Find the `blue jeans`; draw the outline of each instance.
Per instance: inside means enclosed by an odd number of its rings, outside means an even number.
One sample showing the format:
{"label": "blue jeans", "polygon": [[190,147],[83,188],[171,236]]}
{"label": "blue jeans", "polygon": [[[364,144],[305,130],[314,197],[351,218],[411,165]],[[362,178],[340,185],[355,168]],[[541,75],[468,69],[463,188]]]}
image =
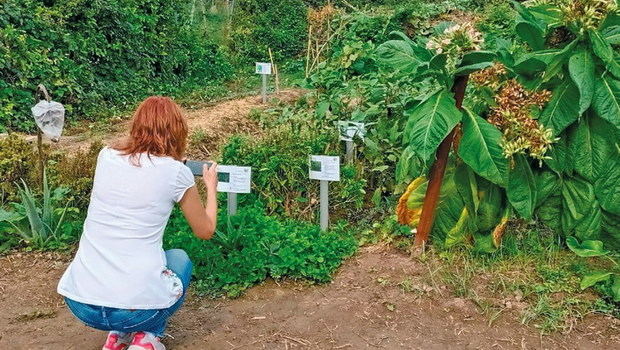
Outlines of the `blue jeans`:
{"label": "blue jeans", "polygon": [[107,331],[130,332],[136,332],[140,331],[153,333],[157,336],[162,337],[164,333],[168,320],[181,306],[185,298],[191,277],[192,264],[187,254],[182,249],[173,249],[165,252],[168,268],[177,274],[181,280],[183,285],[183,296],[174,304],[168,308],[164,309],[134,310],[130,310],[99,306],[81,303],[65,297],[65,302],[72,313],[79,319],[88,326],[97,329]]}

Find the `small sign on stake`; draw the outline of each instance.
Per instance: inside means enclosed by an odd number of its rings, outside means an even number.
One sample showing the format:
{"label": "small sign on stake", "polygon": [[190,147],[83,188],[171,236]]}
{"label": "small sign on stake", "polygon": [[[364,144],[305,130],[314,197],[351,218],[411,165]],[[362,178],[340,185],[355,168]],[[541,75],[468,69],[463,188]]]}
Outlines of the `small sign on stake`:
{"label": "small sign on stake", "polygon": [[340,181],[340,157],[334,156],[311,155],[309,161],[309,179],[320,180],[320,226],[322,231],[327,231],[329,224],[329,200],[328,193],[329,181]]}
{"label": "small sign on stake", "polygon": [[272,67],[271,63],[256,62],[256,74],[269,75],[273,74],[272,73]]}
{"label": "small sign on stake", "polygon": [[218,192],[237,193],[251,193],[251,167],[218,165],[218,184],[217,188]]}
{"label": "small sign on stake", "polygon": [[256,63],[256,74],[260,74],[262,77],[262,86],[261,88],[262,102],[265,103],[267,102],[267,76],[272,74],[272,67],[271,63],[257,62]]}
{"label": "small sign on stake", "polygon": [[366,134],[366,127],[364,123],[351,121],[338,121],[338,126],[340,138],[341,141],[345,141],[346,149],[346,154],[345,158],[347,162],[351,162],[353,160],[355,151],[354,144],[354,138],[358,137],[363,141]]}
{"label": "small sign on stake", "polygon": [[[218,177],[217,192],[226,192],[228,197],[228,212],[229,216],[235,215],[237,211],[237,193],[251,193],[251,167],[234,166],[224,165],[218,165],[217,173]],[[196,176],[202,176],[202,169],[205,164],[210,164],[210,162],[206,162],[187,160],[185,164],[192,172]]]}
{"label": "small sign on stake", "polygon": [[251,193],[251,167],[229,166],[224,165],[222,166],[218,166],[218,183],[217,188],[218,192],[227,192],[227,207],[229,216],[233,216],[236,215],[237,209],[237,193]]}

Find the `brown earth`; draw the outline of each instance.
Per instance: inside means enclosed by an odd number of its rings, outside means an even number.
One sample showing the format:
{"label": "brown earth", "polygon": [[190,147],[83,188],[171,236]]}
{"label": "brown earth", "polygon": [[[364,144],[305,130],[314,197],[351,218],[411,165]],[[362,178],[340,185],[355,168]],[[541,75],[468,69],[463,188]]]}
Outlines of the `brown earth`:
{"label": "brown earth", "polygon": [[[332,283],[314,286],[292,281],[278,282],[270,280],[249,290],[247,294],[237,299],[209,299],[190,294],[187,303],[172,320],[164,343],[171,349],[412,349],[620,349],[620,320],[590,314],[568,333],[543,336],[534,327],[521,325],[518,314],[509,310],[504,312],[493,322],[468,300],[453,297],[447,286],[431,282],[427,266],[391,248],[376,245],[363,248],[358,254],[344,263]],[[55,253],[17,253],[0,259],[0,349],[100,349],[106,333],[83,326],[71,315],[55,291],[57,282],[71,256]],[[404,278],[412,281],[408,293],[398,285]]]}
{"label": "brown earth", "polygon": [[[190,134],[190,143],[192,138],[192,133],[198,132],[202,135],[200,139],[200,146],[190,148],[197,148],[201,155],[209,156],[227,137],[236,134],[255,134],[259,132],[259,128],[254,121],[248,118],[252,110],[264,109],[279,103],[291,103],[308,91],[301,89],[288,89],[280,91],[277,95],[271,95],[269,104],[263,104],[260,97],[255,95],[234,99],[226,100],[185,108]],[[68,136],[63,136],[58,144],[53,144],[48,139],[44,142],[50,143],[52,149],[70,152],[87,148],[95,141],[101,141],[107,145],[125,136],[130,125],[129,116],[108,120],[105,125],[89,124],[90,128],[83,125],[67,131]],[[31,141],[36,140],[36,136],[32,135],[25,137]]]}

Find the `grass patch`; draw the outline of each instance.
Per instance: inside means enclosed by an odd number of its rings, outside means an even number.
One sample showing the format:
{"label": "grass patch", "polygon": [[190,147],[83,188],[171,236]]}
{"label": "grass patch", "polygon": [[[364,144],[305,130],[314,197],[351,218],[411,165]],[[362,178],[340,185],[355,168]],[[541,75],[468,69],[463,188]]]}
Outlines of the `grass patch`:
{"label": "grass patch", "polygon": [[[549,230],[542,227],[524,227],[512,227],[505,237],[502,246],[497,252],[490,254],[478,253],[465,247],[441,250],[433,246],[424,254],[418,257],[418,261],[426,265],[429,273],[424,282],[432,286],[431,273],[436,282],[446,284],[454,296],[470,300],[488,317],[490,325],[505,313],[515,313],[522,323],[537,328],[544,334],[570,331],[579,320],[591,313],[600,313],[620,318],[620,305],[597,289],[580,289],[581,278],[589,272],[596,270],[608,270],[613,263],[610,259],[603,257],[585,259],[577,256],[562,246],[561,238]],[[393,236],[388,240],[393,246],[408,252],[410,247],[411,238],[403,236],[402,234]],[[412,279],[404,279],[399,285],[404,292],[416,291]],[[389,220],[375,232],[381,237],[384,227],[390,227]]]}

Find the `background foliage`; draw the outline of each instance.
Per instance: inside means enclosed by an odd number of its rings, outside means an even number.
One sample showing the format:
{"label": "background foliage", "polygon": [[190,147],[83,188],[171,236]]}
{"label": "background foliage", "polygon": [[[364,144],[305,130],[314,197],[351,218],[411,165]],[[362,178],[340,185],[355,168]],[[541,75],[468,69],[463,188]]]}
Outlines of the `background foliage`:
{"label": "background foliage", "polygon": [[239,2],[238,8],[234,12],[232,20],[232,29],[230,37],[231,49],[246,64],[252,63],[256,60],[265,61],[269,60],[268,48],[272,50],[276,60],[290,59],[301,55],[306,46],[307,26],[306,14],[308,9],[302,0],[277,0],[271,1],[250,0]]}
{"label": "background foliage", "polygon": [[26,0],[8,0],[0,2],[0,129],[33,129],[29,108],[33,105],[35,86],[44,83],[55,100],[64,103],[72,120],[79,118],[95,118],[108,115],[115,110],[124,110],[143,97],[154,94],[174,94],[214,83],[231,75],[231,66],[216,45],[212,44],[208,37],[196,28],[188,26],[186,20],[189,9],[185,1],[151,0],[144,1],[130,0],[93,1],[75,0],[48,1]]}

